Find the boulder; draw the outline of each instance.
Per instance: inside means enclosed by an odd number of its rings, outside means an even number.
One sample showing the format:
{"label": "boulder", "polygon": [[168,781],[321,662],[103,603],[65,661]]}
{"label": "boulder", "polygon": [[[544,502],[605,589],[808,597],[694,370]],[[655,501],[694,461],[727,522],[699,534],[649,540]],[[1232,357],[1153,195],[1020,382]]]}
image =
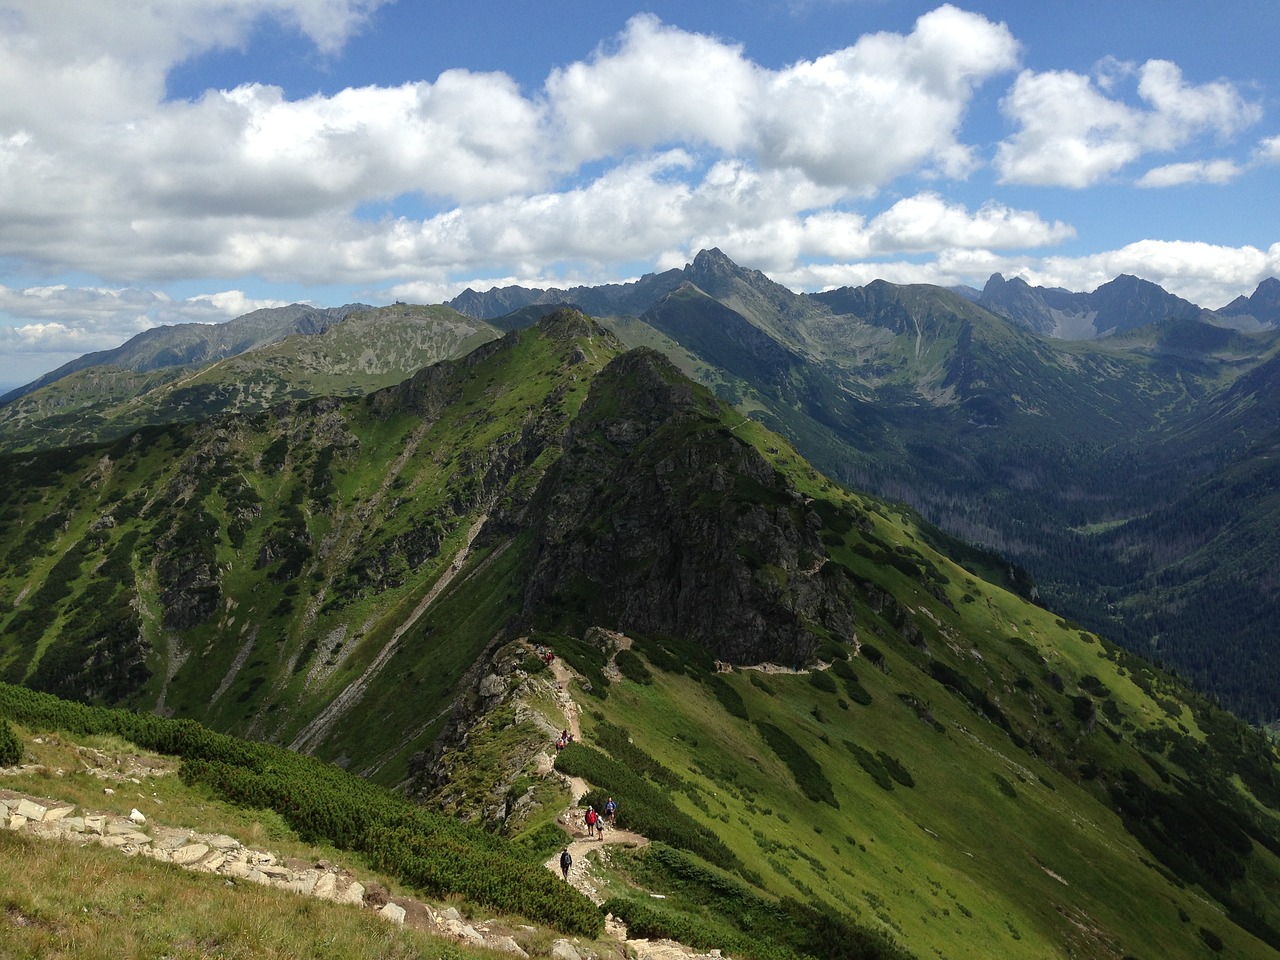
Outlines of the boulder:
{"label": "boulder", "polygon": [[406,912],[404,908],[394,903],[390,902],[382,907],[378,912],[381,917],[397,925],[403,925],[406,916]]}

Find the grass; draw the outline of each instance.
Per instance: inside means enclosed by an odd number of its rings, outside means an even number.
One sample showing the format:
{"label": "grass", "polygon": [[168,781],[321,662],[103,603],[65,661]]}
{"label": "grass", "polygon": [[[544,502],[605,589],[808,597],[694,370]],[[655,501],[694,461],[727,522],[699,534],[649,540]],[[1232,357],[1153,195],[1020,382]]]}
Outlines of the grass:
{"label": "grass", "polygon": [[415,960],[419,958],[493,958],[494,952],[463,948],[450,941],[391,924],[369,912],[326,903],[249,883],[231,884],[225,878],[120,855],[98,847],[77,847],[0,832],[0,860],[6,864],[6,878],[0,896],[0,953],[9,960],[59,957],[68,960],[118,960],[154,957],[289,960],[322,956],[334,960]]}
{"label": "grass", "polygon": [[[1195,931],[1203,925],[1228,944],[1223,954],[1247,957],[1262,946],[1226,920],[1189,888],[1165,878],[1087,781],[1079,782],[1013,745],[1006,733],[919,669],[919,653],[868,611],[858,636],[883,652],[883,670],[855,658],[851,662],[873,703],[841,711],[803,675],[734,673],[717,678],[741,699],[746,711],[725,711],[724,692],[649,664],[651,683],[616,682],[599,710],[629,731],[637,746],[682,777],[691,789],[670,794],[681,809],[705,823],[758,872],[759,881],[770,894],[825,902],[849,917],[890,933],[921,956],[964,958],[1063,956],[1066,944],[1078,955],[1098,955],[1112,949],[1140,956],[1191,957],[1204,947]],[[1168,727],[1166,719],[1102,647],[1004,592],[943,567],[957,593],[978,591],[976,603],[990,639],[974,640],[994,675],[1012,677],[1043,657],[1066,677],[1074,694],[1080,677],[1096,676],[1128,714]],[[789,767],[740,713],[774,725],[803,749],[830,782],[838,808],[804,797]],[[865,772],[844,741],[853,742],[887,772],[896,761],[913,786],[887,790]],[[1000,703],[1017,729],[1049,722],[1032,714],[1015,688],[1000,689]],[[1131,742],[1114,743],[1099,731],[1087,746],[1116,766],[1137,761]],[[904,691],[925,696],[944,733],[921,721],[897,695]],[[917,602],[935,610],[934,647],[945,647],[949,612],[921,590]],[[1257,877],[1277,866],[1271,853],[1255,848]],[[1006,634],[1025,638],[1030,647],[1005,642]],[[1036,678],[1038,698],[1054,697]],[[585,740],[594,739],[588,718]]]}
{"label": "grass", "polygon": [[[485,950],[460,949],[456,942],[393,926],[371,914],[204,873],[193,873],[145,858],[126,858],[117,851],[63,844],[0,830],[0,863],[5,863],[5,882],[0,892],[0,957],[203,957],[274,956],[471,957],[493,956]],[[37,737],[15,724],[30,770],[0,779],[0,788],[76,805],[78,813],[128,814],[136,806],[154,824],[232,836],[248,847],[310,863],[325,860],[353,871],[363,883],[381,886],[393,896],[421,896],[373,868],[358,853],[302,841],[275,811],[243,808],[212,798],[205,787],[187,785],[176,775],[178,760],[138,748],[113,735],[72,736],[47,730]],[[453,893],[447,900],[467,918],[493,920],[498,931],[507,930],[534,956],[546,956],[559,933],[530,927],[523,917],[508,917]],[[562,810],[565,799],[556,781],[538,782],[534,792],[554,788],[545,805]],[[104,935],[96,924],[109,922],[118,927]],[[291,935],[291,925],[305,922],[307,931]]]}

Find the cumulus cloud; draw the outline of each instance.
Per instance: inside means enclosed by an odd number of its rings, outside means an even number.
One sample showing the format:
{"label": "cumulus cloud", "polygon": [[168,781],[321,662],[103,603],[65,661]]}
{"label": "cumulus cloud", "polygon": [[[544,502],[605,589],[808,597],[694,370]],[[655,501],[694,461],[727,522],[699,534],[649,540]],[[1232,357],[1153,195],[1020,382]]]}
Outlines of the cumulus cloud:
{"label": "cumulus cloud", "polygon": [[1158,187],[1167,187],[1198,183],[1225,184],[1235,179],[1245,171],[1244,167],[1230,159],[1217,159],[1219,160],[1176,163],[1154,168],[1139,178],[1136,185],[1143,188]]}
{"label": "cumulus cloud", "polygon": [[[631,164],[675,151],[713,151],[697,165],[718,161],[805,184],[810,195],[866,196],[894,177],[925,167],[955,177],[973,168],[974,150],[957,139],[960,123],[977,84],[1015,65],[1017,45],[1005,26],[947,5],[922,16],[908,35],[877,33],[826,56],[770,71],[749,60],[740,46],[637,16],[613,44],[550,74],[539,96],[526,96],[509,75],[456,69],[395,87],[365,87],[290,101],[278,87],[254,84],[207,92],[195,102],[164,100],[164,70],[201,49],[242,43],[258,17],[273,16],[294,24],[324,49],[338,45],[377,4],[374,0],[200,0],[139,5],[127,11],[66,3],[25,5],[18,35],[0,43],[0,75],[12,92],[0,107],[0,253],[47,270],[72,269],[126,279],[287,272],[301,246],[319,264],[336,245],[324,236],[360,232],[351,215],[360,204],[415,194],[460,211],[477,204],[627,203],[616,191]],[[521,245],[529,226],[500,232],[496,252]],[[717,206],[708,180],[690,214]],[[605,169],[597,182],[578,189],[588,163]],[[386,227],[386,243],[402,243],[403,224]],[[665,224],[686,237],[700,229],[696,222]],[[53,29],[58,12],[75,21],[68,34]],[[583,213],[578,221],[608,220],[609,212]]]}
{"label": "cumulus cloud", "polygon": [[1261,164],[1273,164],[1280,163],[1280,136],[1273,136],[1260,142],[1254,153],[1254,160]]}
{"label": "cumulus cloud", "polygon": [[[1203,139],[1227,142],[1259,118],[1261,109],[1227,81],[1193,84],[1172,62],[1102,63],[1095,73],[1017,71],[1022,50],[1007,26],[948,4],[924,14],[906,32],[865,34],[822,55],[766,68],[739,43],[637,15],[617,36],[524,89],[507,73],[454,69],[393,85],[350,88],[291,99],[279,87],[252,82],[181,101],[166,98],[166,76],[174,66],[210,50],[246,47],[265,17],[307,36],[323,56],[334,56],[386,0],[0,0],[0,254],[24,279],[0,290],[0,352],[102,349],[154,323],[220,319],[264,305],[236,291],[174,299],[159,292],[167,282],[252,275],[260,280],[387,292],[387,299],[443,299],[485,276],[556,286],[613,279],[638,264],[677,266],[708,245],[803,289],[873,279],[979,283],[990,272],[1042,271],[1077,289],[1093,271],[1123,267],[1157,280],[1159,269],[1186,269],[1208,289],[1249,276],[1249,256],[1220,247],[1174,255],[1167,247],[1134,245],[1090,261],[1026,256],[1077,236],[1073,224],[995,199],[956,201],[960,183],[990,162],[1003,183],[1083,186],[1112,178],[1145,157],[1196,145],[1195,156],[1163,156],[1136,181],[1144,187],[1227,182],[1280,159],[1280,137],[1264,138],[1249,157],[1204,160]],[[1012,82],[1000,104],[1014,132],[996,147],[967,141],[966,120],[980,86]],[[409,206],[426,212],[371,220],[359,211]],[[97,278],[78,289],[53,282],[77,274]]]}
{"label": "cumulus cloud", "polygon": [[757,129],[761,157],[770,165],[797,166],[818,182],[870,189],[920,165],[935,162],[954,171],[961,156],[955,136],[974,88],[988,77],[1015,67],[1018,45],[1006,27],[946,5],[919,18],[910,36],[882,33],[862,37],[856,44],[813,61],[801,62],[768,78]]}
{"label": "cumulus cloud", "polygon": [[828,55],[771,72],[749,61],[740,46],[666,26],[647,14],[632,19],[615,48],[599,49],[592,59],[553,72],[545,85],[554,120],[580,161],[615,154],[626,148],[649,148],[675,142],[706,145],[727,153],[742,152],[768,168],[795,168],[817,183],[865,192],[923,164],[935,164],[954,174],[971,166],[970,152],[957,141],[958,128],[976,85],[1016,66],[1018,44],[1004,25],[946,5],[919,18],[911,34],[876,33]]}
{"label": "cumulus cloud", "polygon": [[[1199,85],[1187,83],[1175,63],[1153,59],[1138,67],[1109,64],[1102,80],[1068,71],[1021,72],[1001,105],[1004,112],[1020,129],[998,145],[995,162],[1003,182],[1082,188],[1112,176],[1145,153],[1174,150],[1205,134],[1230,137],[1260,119],[1261,106],[1248,100],[1228,81],[1216,81]],[[1137,77],[1136,91],[1140,106],[1106,95],[1117,86],[1116,72]]]}

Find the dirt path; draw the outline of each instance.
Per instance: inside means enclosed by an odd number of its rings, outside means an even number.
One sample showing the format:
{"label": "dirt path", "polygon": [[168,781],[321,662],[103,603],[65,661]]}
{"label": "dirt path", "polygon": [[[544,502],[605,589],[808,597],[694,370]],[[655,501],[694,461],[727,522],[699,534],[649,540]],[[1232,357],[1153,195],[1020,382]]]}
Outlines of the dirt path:
{"label": "dirt path", "polygon": [[[579,803],[590,788],[582,778],[560,774],[571,790],[572,803],[557,820],[571,839],[566,846],[573,860],[566,880],[598,906],[606,899],[601,891],[603,885],[593,869],[601,859],[607,859],[607,848],[615,845],[646,846],[650,841],[642,835],[628,830],[605,826],[601,836],[591,837],[586,836],[585,811]],[[700,953],[687,946],[674,941],[661,940],[629,939],[626,924],[610,915],[606,923],[605,935],[622,943],[628,955],[640,960],[722,960],[721,951]],[[564,727],[580,742],[579,706],[568,693],[575,674],[557,657],[549,664],[557,685],[556,698],[564,716]],[[560,875],[560,854],[556,853],[545,862],[546,869]]]}

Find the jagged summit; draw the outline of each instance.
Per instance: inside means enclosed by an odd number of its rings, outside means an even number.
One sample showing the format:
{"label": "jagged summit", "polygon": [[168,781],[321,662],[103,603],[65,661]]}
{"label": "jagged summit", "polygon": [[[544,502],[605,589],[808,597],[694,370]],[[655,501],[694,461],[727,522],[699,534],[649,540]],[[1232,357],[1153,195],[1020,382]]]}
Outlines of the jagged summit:
{"label": "jagged summit", "polygon": [[[826,630],[852,635],[854,602],[849,582],[818,576],[825,549],[817,533],[821,521],[803,506],[803,497],[754,447],[736,438],[724,419],[742,419],[682,376],[666,358],[652,350],[632,350],[612,361],[598,375],[570,433],[563,459],[549,477],[546,516],[536,530],[538,554],[526,593],[525,614],[535,616],[538,607],[574,608],[581,598],[584,620],[627,632],[687,637],[707,647],[721,660],[738,663],[775,662],[802,667],[815,654],[820,638],[808,625],[823,620]],[[777,576],[759,576],[761,565],[777,571]]]}
{"label": "jagged summit", "polygon": [[1240,296],[1216,312],[1222,315],[1234,318],[1246,318],[1254,320],[1260,327],[1274,327],[1280,325],[1280,280],[1273,277],[1263,280],[1249,297]]}

